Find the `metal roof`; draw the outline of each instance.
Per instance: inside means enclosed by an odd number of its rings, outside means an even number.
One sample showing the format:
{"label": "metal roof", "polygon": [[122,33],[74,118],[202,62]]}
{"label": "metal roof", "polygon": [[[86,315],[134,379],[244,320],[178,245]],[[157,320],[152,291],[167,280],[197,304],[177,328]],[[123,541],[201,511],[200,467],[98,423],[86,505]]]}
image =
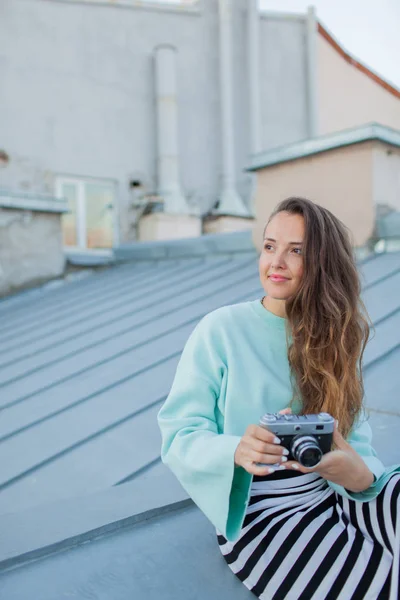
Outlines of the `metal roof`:
{"label": "metal roof", "polygon": [[338,148],[373,140],[379,141],[396,147],[400,147],[400,131],[377,123],[371,123],[348,129],[327,134],[313,138],[300,141],[253,155],[252,159],[247,171],[255,171],[275,165],[332,150]]}
{"label": "metal roof", "polygon": [[60,600],[64,598],[107,600],[175,600],[180,597],[189,600],[219,600],[224,597],[233,600],[250,600],[255,598],[229,570],[216,544],[215,531],[200,511],[193,506],[187,506],[178,511],[170,512],[138,525],[116,532],[111,536],[98,539],[90,544],[82,545],[66,552],[55,554],[45,560],[24,566],[22,573],[20,569],[11,571],[0,577],[0,597],[6,600],[27,600],[33,598],[43,600]]}
{"label": "metal roof", "polygon": [[[101,598],[152,597],[220,598],[222,592],[232,599],[249,597],[247,590],[232,577],[218,553],[213,528],[191,503],[177,481],[159,461],[160,437],[155,416],[168,393],[182,348],[192,330],[204,314],[220,306],[256,298],[261,295],[256,252],[251,249],[250,233],[222,238],[212,246],[212,238],[207,239],[208,251],[186,259],[178,251],[157,249],[158,258],[150,261],[152,250],[136,259],[60,287],[43,287],[0,301],[2,328],[0,355],[0,527],[2,534],[0,542],[0,598]],[[400,253],[373,256],[359,265],[365,287],[363,296],[376,327],[376,335],[367,348],[365,359],[366,396],[375,435],[375,446],[386,464],[399,462],[400,450],[398,439],[400,413],[395,398],[399,388],[400,328]],[[232,239],[242,239],[242,252],[232,252]],[[47,555],[41,562],[28,562]]]}

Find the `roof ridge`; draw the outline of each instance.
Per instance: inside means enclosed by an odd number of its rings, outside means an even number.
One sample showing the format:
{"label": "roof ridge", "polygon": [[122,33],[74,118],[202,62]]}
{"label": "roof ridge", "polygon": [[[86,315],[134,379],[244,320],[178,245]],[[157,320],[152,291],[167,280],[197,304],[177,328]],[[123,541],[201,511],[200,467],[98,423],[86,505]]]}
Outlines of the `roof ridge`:
{"label": "roof ridge", "polygon": [[342,57],[347,62],[397,98],[400,99],[400,90],[395,86],[379,75],[360,61],[354,57],[346,50],[342,46],[322,23],[318,20],[318,32]]}

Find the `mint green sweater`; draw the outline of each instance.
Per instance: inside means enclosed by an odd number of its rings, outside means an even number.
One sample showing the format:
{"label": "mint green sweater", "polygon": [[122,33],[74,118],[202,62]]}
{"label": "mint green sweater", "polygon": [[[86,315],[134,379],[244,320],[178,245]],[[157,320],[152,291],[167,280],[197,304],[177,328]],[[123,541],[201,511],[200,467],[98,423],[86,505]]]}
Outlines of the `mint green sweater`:
{"label": "mint green sweater", "polygon": [[[285,328],[286,320],[264,309],[259,300],[219,308],[205,316],[192,333],[183,351],[169,396],[158,414],[158,421],[162,436],[161,458],[169,466],[189,495],[219,531],[230,541],[238,538],[249,499],[252,477],[243,468],[234,466],[234,452],[249,423],[258,424],[260,417],[266,412],[277,412],[289,406],[292,394]],[[348,440],[375,475],[376,480],[370,488],[360,493],[348,493],[343,487],[328,481],[333,490],[346,497],[364,501],[375,498],[393,472],[400,469],[395,467],[386,470],[371,446],[371,428],[365,419],[351,433]],[[300,406],[297,400],[292,407],[294,412],[299,412]]]}

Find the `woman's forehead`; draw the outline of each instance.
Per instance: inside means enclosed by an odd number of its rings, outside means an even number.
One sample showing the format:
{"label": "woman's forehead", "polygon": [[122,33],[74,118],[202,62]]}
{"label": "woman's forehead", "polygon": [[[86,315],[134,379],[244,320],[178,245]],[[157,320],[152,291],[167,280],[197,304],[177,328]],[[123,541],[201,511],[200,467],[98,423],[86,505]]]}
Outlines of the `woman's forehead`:
{"label": "woman's forehead", "polygon": [[281,239],[285,240],[290,238],[290,241],[301,242],[304,235],[304,220],[302,216],[297,214],[290,214],[281,212],[273,216],[270,222],[265,225],[264,232],[264,238],[267,237],[275,239]]}

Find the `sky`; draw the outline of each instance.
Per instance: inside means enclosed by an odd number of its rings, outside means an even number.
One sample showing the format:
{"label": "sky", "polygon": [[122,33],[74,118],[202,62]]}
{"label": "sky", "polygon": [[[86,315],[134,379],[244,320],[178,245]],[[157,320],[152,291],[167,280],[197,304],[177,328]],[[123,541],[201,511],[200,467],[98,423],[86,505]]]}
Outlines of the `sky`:
{"label": "sky", "polygon": [[[319,19],[347,51],[364,64],[396,87],[400,89],[400,0],[313,0],[259,0],[262,9],[290,12],[306,13],[309,4],[314,4]],[[159,0],[167,2],[176,2],[176,0]]]}
{"label": "sky", "polygon": [[312,2],[305,0],[260,0],[260,8],[288,12],[305,12],[310,4],[314,5],[317,16],[344,48],[363,63],[392,84],[400,89],[400,0],[316,0]]}

